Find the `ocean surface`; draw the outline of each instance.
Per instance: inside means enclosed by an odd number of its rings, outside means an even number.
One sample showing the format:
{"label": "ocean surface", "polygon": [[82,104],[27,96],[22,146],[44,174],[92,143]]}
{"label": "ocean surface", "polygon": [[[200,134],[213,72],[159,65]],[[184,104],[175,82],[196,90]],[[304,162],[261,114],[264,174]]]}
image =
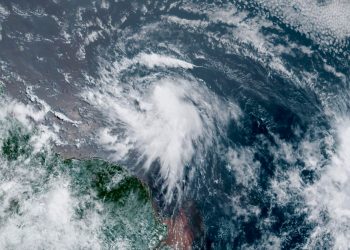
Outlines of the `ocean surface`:
{"label": "ocean surface", "polygon": [[[350,3],[346,0],[233,0],[229,1],[163,0],[140,1],[136,0],[0,0],[0,152],[0,249],[342,249],[350,249]],[[186,224],[179,240],[169,229],[179,221]]]}

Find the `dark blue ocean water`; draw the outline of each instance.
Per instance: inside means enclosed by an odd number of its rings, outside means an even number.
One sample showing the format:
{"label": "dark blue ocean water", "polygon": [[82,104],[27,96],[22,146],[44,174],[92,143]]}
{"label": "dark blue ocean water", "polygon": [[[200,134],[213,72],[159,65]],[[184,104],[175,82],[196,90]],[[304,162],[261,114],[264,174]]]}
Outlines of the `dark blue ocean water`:
{"label": "dark blue ocean water", "polygon": [[[295,2],[293,8],[290,1],[162,1],[88,1],[40,0],[18,1],[0,1],[1,38],[0,43],[1,80],[10,96],[25,102],[31,102],[28,93],[33,93],[56,110],[85,125],[75,127],[61,119],[63,130],[60,136],[69,143],[57,149],[62,153],[78,158],[95,156],[121,163],[147,182],[162,215],[176,217],[178,210],[185,209],[194,235],[193,249],[344,249],[350,242],[349,189],[346,180],[350,177],[347,148],[349,100],[349,28],[348,3],[332,1]],[[101,128],[108,128],[128,150],[126,154],[116,157],[123,149],[119,146],[104,148],[97,138]],[[77,138],[82,141],[80,151],[73,146]],[[87,97],[87,93],[98,93],[93,97]],[[46,123],[54,121],[54,115]]]}

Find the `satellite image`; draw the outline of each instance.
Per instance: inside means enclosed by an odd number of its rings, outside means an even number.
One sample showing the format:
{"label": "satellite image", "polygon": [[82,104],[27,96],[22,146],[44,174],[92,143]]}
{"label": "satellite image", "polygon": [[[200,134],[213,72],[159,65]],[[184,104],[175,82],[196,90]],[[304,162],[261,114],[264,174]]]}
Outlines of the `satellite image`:
{"label": "satellite image", "polygon": [[110,250],[273,249],[350,249],[350,0],[34,0],[0,0],[0,250]]}

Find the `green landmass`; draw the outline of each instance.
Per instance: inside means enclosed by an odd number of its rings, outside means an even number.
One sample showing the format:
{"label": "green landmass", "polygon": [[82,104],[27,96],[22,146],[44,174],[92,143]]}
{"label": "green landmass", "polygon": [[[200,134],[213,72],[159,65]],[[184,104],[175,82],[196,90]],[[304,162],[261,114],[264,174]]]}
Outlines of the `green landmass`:
{"label": "green landmass", "polygon": [[[30,186],[30,191],[26,195],[18,194],[18,198],[13,198],[5,210],[4,215],[0,216],[0,229],[5,222],[15,216],[20,217],[25,211],[22,207],[23,199],[29,200],[38,195],[49,190],[55,180],[63,179],[68,181],[70,194],[74,199],[74,216],[70,220],[79,221],[87,221],[92,213],[98,214],[102,222],[98,230],[99,239],[102,243],[102,249],[118,249],[122,241],[127,245],[127,249],[156,249],[165,237],[167,232],[166,227],[157,216],[152,205],[150,190],[145,184],[126,170],[121,166],[98,159],[65,159],[47,149],[34,153],[30,141],[34,132],[30,132],[19,126],[12,126],[1,141],[1,152],[3,164],[1,171],[2,175],[0,182],[15,179],[25,171],[29,173],[27,179],[25,174],[19,178]],[[0,194],[0,201],[5,199],[6,194]],[[37,177],[29,178],[31,173]]]}

